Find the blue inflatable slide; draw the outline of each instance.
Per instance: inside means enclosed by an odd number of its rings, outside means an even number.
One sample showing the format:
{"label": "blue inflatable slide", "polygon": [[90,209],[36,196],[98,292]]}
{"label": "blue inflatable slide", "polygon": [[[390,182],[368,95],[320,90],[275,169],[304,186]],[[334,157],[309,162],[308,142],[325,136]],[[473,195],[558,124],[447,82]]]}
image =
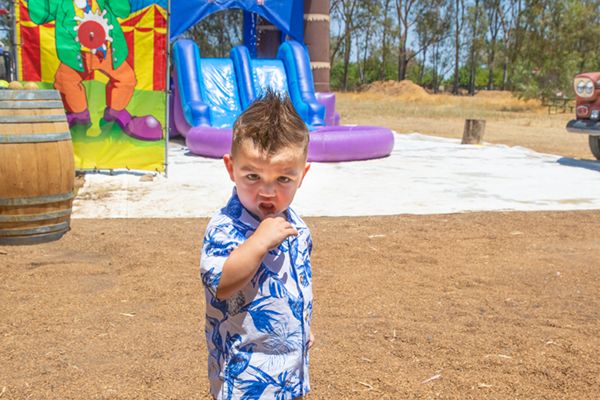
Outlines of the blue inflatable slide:
{"label": "blue inflatable slide", "polygon": [[[228,151],[227,145],[231,143],[231,128],[237,117],[258,97],[267,89],[289,95],[298,113],[311,129],[325,125],[325,106],[316,100],[307,52],[302,45],[294,41],[286,41],[280,47],[276,59],[251,59],[248,49],[243,46],[234,47],[230,53],[230,58],[201,58],[198,46],[191,40],[184,39],[176,42],[174,46],[175,90],[175,102],[174,119],[176,130],[184,136],[191,151],[205,156],[220,157]],[[215,148],[218,141],[223,143]]]}
{"label": "blue inflatable slide", "polygon": [[237,117],[258,97],[267,89],[289,95],[296,110],[310,130],[309,161],[343,161],[376,158],[390,155],[394,142],[393,133],[387,128],[364,126],[338,126],[332,100],[333,94],[316,95],[307,51],[300,43],[289,40],[280,45],[275,59],[252,59],[246,46],[237,46],[231,50],[229,58],[202,58],[198,46],[190,39],[177,40],[173,47],[174,73],[174,93],[172,109],[173,121],[176,131],[186,138],[186,144],[192,153],[208,157],[219,158],[230,151],[232,136],[232,127]]}

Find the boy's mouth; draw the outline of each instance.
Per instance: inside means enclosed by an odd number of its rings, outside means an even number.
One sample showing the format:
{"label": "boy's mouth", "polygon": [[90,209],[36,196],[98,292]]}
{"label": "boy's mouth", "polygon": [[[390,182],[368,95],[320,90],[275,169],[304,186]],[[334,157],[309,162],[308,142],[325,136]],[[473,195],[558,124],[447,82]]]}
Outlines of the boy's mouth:
{"label": "boy's mouth", "polygon": [[260,211],[264,213],[265,214],[271,214],[275,213],[276,208],[274,204],[270,203],[262,202],[258,205]]}

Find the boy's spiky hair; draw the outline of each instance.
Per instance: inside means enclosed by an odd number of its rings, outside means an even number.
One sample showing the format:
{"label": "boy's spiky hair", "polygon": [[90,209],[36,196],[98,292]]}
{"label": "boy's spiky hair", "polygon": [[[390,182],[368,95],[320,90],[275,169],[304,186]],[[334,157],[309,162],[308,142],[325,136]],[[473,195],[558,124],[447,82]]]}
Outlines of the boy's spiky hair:
{"label": "boy's spiky hair", "polygon": [[233,157],[245,139],[250,139],[257,148],[269,155],[273,154],[285,147],[294,146],[300,147],[306,156],[308,147],[309,135],[308,128],[296,111],[288,95],[281,95],[271,90],[267,90],[264,94],[249,106],[237,119],[233,128],[233,137],[231,153]]}

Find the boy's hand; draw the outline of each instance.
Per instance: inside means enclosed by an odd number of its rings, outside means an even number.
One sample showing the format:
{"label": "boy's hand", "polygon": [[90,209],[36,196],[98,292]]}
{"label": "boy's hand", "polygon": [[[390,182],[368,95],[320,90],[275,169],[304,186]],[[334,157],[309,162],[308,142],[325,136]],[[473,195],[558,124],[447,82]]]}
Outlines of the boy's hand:
{"label": "boy's hand", "polygon": [[315,338],[311,331],[307,345],[308,350],[309,350],[313,347],[315,339]]}
{"label": "boy's hand", "polygon": [[263,220],[255,232],[252,236],[254,239],[259,241],[260,245],[264,247],[267,251],[277,247],[289,236],[297,236],[298,234],[297,230],[293,228],[291,224],[282,217],[268,217]]}

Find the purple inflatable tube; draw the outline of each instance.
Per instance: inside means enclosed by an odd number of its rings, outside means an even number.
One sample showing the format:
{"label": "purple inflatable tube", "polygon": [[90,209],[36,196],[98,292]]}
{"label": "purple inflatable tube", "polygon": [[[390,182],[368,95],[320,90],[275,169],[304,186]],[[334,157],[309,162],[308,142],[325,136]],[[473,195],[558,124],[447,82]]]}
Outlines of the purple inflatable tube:
{"label": "purple inflatable tube", "polygon": [[[339,121],[339,115],[335,110],[335,93],[317,93],[317,100],[326,106],[326,122],[328,126],[320,127],[310,132],[308,160],[312,162],[335,162],[374,159],[388,156],[392,151],[394,144],[394,134],[387,128],[371,126],[350,126],[336,125]],[[191,127],[186,121],[182,111],[181,104],[177,88],[175,86],[172,113],[173,120],[176,130],[186,138],[186,144],[192,153],[211,158],[220,158],[225,154],[229,153],[231,148],[232,134],[231,128],[216,128],[208,126],[201,126]]]}

